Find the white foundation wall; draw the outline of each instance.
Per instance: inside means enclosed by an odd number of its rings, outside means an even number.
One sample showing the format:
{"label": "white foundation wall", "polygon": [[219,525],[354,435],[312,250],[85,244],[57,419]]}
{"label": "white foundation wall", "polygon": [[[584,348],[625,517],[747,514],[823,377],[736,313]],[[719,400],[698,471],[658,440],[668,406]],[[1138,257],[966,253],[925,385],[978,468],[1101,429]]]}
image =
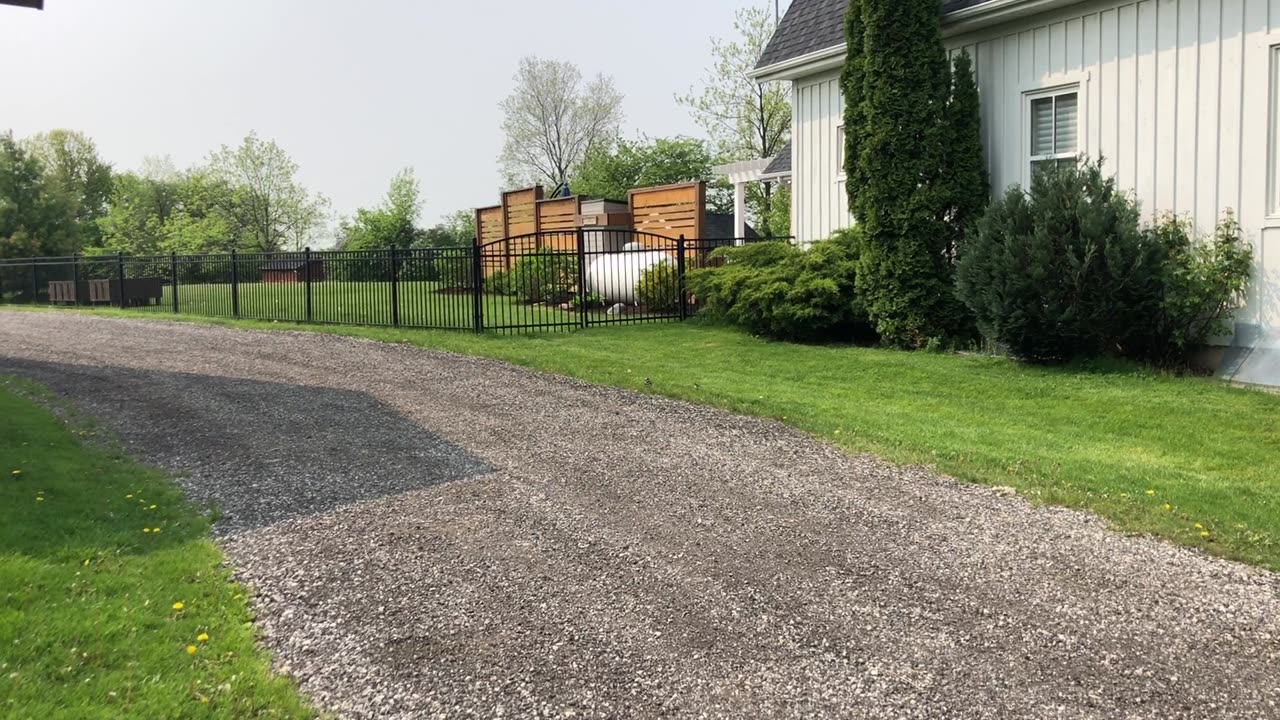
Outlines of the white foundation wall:
{"label": "white foundation wall", "polygon": [[[1163,211],[1188,215],[1202,232],[1210,232],[1224,209],[1233,208],[1255,253],[1256,278],[1238,322],[1259,327],[1266,343],[1280,343],[1280,203],[1271,200],[1277,176],[1274,126],[1277,79],[1271,63],[1280,44],[1280,0],[1111,0],[1082,3],[1011,23],[946,38],[952,54],[963,48],[972,56],[981,95],[984,145],[994,191],[1029,180],[1029,95],[1051,89],[1079,87],[1079,151],[1104,160],[1105,170],[1136,195],[1148,218]],[[836,70],[799,79],[794,83],[793,170],[794,232],[803,243],[824,238],[850,222],[837,144],[843,105]]]}

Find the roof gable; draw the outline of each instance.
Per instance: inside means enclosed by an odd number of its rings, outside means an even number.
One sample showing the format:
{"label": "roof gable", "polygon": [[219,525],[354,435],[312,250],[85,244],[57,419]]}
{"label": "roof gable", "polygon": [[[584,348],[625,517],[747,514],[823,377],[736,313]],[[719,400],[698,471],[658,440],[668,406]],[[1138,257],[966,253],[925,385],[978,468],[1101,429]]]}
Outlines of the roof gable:
{"label": "roof gable", "polygon": [[[848,0],[793,0],[755,68],[760,69],[844,44],[844,21]],[[990,0],[944,0],[941,11],[945,14],[984,3]]]}

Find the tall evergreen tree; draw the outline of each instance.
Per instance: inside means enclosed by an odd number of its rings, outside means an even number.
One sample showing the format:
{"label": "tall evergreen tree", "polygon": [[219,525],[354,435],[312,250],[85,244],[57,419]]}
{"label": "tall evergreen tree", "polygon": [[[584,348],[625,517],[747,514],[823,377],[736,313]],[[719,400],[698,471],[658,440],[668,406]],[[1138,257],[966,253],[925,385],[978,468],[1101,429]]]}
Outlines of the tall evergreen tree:
{"label": "tall evergreen tree", "polygon": [[[851,83],[862,73],[861,103],[855,103],[853,120],[862,122],[845,127],[857,154],[856,181],[848,182],[851,210],[861,229],[857,286],[885,343],[902,347],[920,347],[933,338],[949,338],[963,333],[967,323],[965,309],[954,296],[950,248],[953,238],[947,219],[950,200],[944,172],[949,135],[946,116],[952,78],[940,37],[940,0],[860,0],[862,33],[860,59],[857,36],[850,37],[846,77]],[[856,33],[858,21],[850,20],[846,29]]]}
{"label": "tall evergreen tree", "polygon": [[987,206],[989,198],[989,180],[984,158],[981,131],[980,101],[971,58],[966,50],[956,56],[953,65],[951,96],[947,108],[947,129],[951,136],[946,146],[947,156],[945,170],[947,190],[950,200],[947,218],[953,229],[953,244],[949,254],[955,256],[966,233],[971,231]]}
{"label": "tall evergreen tree", "polygon": [[862,0],[849,0],[846,16],[845,30],[848,50],[846,62],[841,77],[841,86],[844,103],[843,125],[844,129],[844,165],[846,172],[846,186],[852,210],[856,202],[856,195],[862,184],[857,176],[861,143],[861,132],[864,125],[863,110],[863,89],[865,77],[864,58],[864,29],[862,17]]}

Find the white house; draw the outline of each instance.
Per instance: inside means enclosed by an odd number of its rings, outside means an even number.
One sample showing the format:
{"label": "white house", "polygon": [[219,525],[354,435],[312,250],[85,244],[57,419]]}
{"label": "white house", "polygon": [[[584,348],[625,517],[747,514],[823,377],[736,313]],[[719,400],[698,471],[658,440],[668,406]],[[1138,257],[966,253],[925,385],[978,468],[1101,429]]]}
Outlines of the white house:
{"label": "white house", "polygon": [[[981,97],[984,146],[994,192],[1014,183],[1028,183],[1034,163],[1084,154],[1105,159],[1105,169],[1136,194],[1148,216],[1160,210],[1189,215],[1201,230],[1211,230],[1223,210],[1233,208],[1255,250],[1257,275],[1246,306],[1236,317],[1236,361],[1253,355],[1239,380],[1280,384],[1280,132],[1280,0],[944,0],[942,26],[945,45],[952,54],[964,49],[972,56]],[[792,231],[803,244],[824,238],[850,223],[842,170],[842,100],[838,79],[845,55],[844,18],[847,0],[794,0],[752,74],[760,81],[790,81],[794,90],[791,158],[777,158],[768,173],[790,170],[792,186]]]}

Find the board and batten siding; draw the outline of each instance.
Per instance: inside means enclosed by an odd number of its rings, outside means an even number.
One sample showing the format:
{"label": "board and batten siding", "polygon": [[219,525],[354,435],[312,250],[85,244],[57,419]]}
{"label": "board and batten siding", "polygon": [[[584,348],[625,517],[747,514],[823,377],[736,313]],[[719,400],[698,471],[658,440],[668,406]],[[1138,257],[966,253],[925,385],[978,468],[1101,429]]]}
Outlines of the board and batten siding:
{"label": "board and batten siding", "polygon": [[[1210,231],[1226,207],[1234,210],[1255,252],[1257,278],[1250,291],[1249,304],[1236,321],[1280,329],[1280,206],[1277,197],[1275,122],[1280,67],[1273,67],[1280,43],[1280,0],[1102,0],[1080,4],[945,40],[951,53],[965,49],[972,55],[981,97],[984,144],[994,192],[1030,179],[1029,95],[1049,89],[1079,87],[1079,151],[1104,160],[1104,169],[1137,196],[1148,219],[1158,212],[1173,212],[1189,216],[1201,231]],[[804,243],[820,239],[850,222],[835,142],[843,111],[837,71],[797,80],[794,84],[794,232]]]}

